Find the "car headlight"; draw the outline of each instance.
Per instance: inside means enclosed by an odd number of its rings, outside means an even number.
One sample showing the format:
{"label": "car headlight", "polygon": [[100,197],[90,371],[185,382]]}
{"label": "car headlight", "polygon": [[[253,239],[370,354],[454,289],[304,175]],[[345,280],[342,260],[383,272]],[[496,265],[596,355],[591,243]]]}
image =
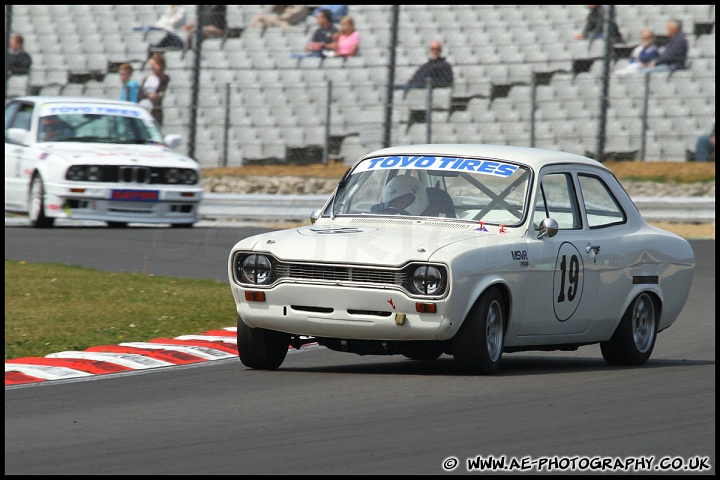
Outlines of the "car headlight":
{"label": "car headlight", "polygon": [[87,179],[87,172],[85,166],[73,165],[67,170],[66,175],[66,180],[77,181],[82,181]]}
{"label": "car headlight", "polygon": [[433,295],[441,293],[443,288],[444,281],[442,273],[439,268],[432,265],[421,265],[416,268],[412,274],[412,285],[415,291],[420,294]]}
{"label": "car headlight", "polygon": [[184,169],[181,176],[183,184],[192,185],[197,183],[198,179],[198,177],[197,172],[191,169]]}
{"label": "car headlight", "polygon": [[171,184],[175,184],[179,182],[180,180],[180,172],[175,168],[170,168],[166,170],[165,174],[167,183]]}
{"label": "car headlight", "polygon": [[269,258],[263,255],[253,254],[246,257],[242,262],[240,270],[240,279],[242,282],[260,285],[265,285],[270,283],[272,278],[272,263]]}
{"label": "car headlight", "polygon": [[101,167],[93,165],[95,166],[89,166],[87,169],[87,180],[90,181],[98,182],[102,181],[102,173],[100,168]]}

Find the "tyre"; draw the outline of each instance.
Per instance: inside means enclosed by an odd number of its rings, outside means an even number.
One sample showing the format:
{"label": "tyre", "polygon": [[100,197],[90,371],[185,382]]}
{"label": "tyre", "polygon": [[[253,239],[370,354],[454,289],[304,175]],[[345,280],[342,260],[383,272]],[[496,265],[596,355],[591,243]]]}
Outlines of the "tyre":
{"label": "tyre", "polygon": [[610,340],[600,343],[601,350],[604,360],[611,365],[640,365],[646,363],[654,349],[657,333],[657,308],[652,296],[644,291],[629,306],[616,330]]}
{"label": "tyre", "polygon": [[239,357],[244,366],[254,369],[265,370],[276,370],[283,362],[289,349],[290,335],[285,333],[259,328],[250,328],[238,317],[237,330],[237,344]]}
{"label": "tyre", "polygon": [[53,226],[55,218],[51,217],[47,217],[44,210],[45,206],[44,201],[44,187],[42,179],[39,175],[35,175],[32,180],[30,189],[28,207],[28,216],[32,226],[38,228],[48,228]]}
{"label": "tyre", "polygon": [[500,364],[503,350],[506,319],[505,308],[501,294],[497,289],[493,288],[484,292],[469,312],[458,332],[453,339],[452,343],[454,362],[457,368],[463,373],[474,374],[491,375],[496,372]]}
{"label": "tyre", "polygon": [[108,227],[111,228],[127,228],[128,224],[127,222],[121,222],[110,221],[106,222]]}

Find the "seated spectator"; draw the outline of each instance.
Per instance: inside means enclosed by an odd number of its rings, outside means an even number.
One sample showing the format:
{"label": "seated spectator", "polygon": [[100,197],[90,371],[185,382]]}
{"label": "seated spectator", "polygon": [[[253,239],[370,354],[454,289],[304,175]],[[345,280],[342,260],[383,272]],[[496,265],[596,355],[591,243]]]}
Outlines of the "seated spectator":
{"label": "seated spectator", "polygon": [[150,45],[150,49],[157,48],[183,48],[184,44],[182,39],[179,35],[180,30],[186,25],[187,19],[185,7],[181,5],[168,5],[167,9],[154,25],[158,29],[165,31],[166,35],[158,43]]}
{"label": "seated spectator", "polygon": [[334,36],[334,40],[332,44],[330,44],[329,49],[333,52],[335,57],[342,57],[346,58],[356,56],[358,52],[359,44],[359,33],[355,29],[353,17],[346,16],[341,19],[339,33]]}
{"label": "seated spectator", "polygon": [[715,126],[713,123],[712,132],[708,135],[702,135],[698,137],[696,142],[695,157],[695,161],[700,162],[708,162],[711,153],[714,153],[715,149]]}
{"label": "seated spectator", "polygon": [[8,54],[7,58],[8,62],[6,76],[11,74],[18,75],[28,75],[32,64],[31,56],[24,50],[24,40],[23,35],[15,34],[10,37]]}
{"label": "seated spectator", "polygon": [[131,64],[126,63],[121,65],[118,70],[121,82],[122,82],[122,87],[119,99],[125,101],[129,101],[137,103],[139,99],[139,85],[137,81],[131,78],[134,70]]}
{"label": "seated spectator", "polygon": [[652,61],[656,59],[659,55],[659,50],[655,43],[655,34],[648,28],[644,28],[640,33],[641,42],[631,53],[628,65],[623,68],[616,71],[616,75],[626,75],[635,73],[639,73],[641,69],[649,67]]}
{"label": "seated spectator", "polygon": [[333,19],[333,23],[337,23],[344,17],[348,15],[349,11],[349,5],[318,5],[313,11],[312,16],[317,18],[320,11],[325,10],[330,10],[332,14]]}
{"label": "seated spectator", "polygon": [[152,73],[146,76],[140,85],[139,94],[139,104],[150,111],[159,125],[162,125],[163,121],[162,103],[171,78],[165,72],[166,64],[164,55],[161,53],[154,53],[150,59],[149,63]]}
{"label": "seated spectator", "polygon": [[454,80],[452,67],[442,55],[442,47],[440,42],[436,40],[430,43],[430,53],[429,60],[418,68],[406,85],[396,85],[395,89],[405,90],[415,88],[426,88],[428,78],[432,87],[452,87]]}
{"label": "seated spectator", "polygon": [[650,64],[649,71],[657,72],[664,71],[674,72],[675,70],[688,68],[686,64],[689,48],[689,44],[685,34],[682,31],[682,24],[680,20],[672,19],[666,24],[666,29],[668,40],[657,58]]}
{"label": "seated spectator", "polygon": [[[582,32],[575,35],[576,40],[587,39],[591,41],[604,38],[604,5],[588,5],[589,12],[586,18],[586,22]],[[623,43],[623,38],[614,17],[611,20],[610,29],[611,43]]]}
{"label": "seated spectator", "polygon": [[305,20],[309,13],[309,8],[305,5],[270,5],[270,13],[256,15],[251,21],[250,26],[254,28],[262,28],[264,30],[269,27],[281,27],[284,31],[290,26],[296,25]]}
{"label": "seated spectator", "polygon": [[332,12],[326,9],[321,11],[317,18],[318,27],[313,34],[310,42],[305,47],[305,52],[301,54],[291,54],[291,58],[318,57],[334,56],[334,51],[331,47],[334,41],[335,35],[339,33],[337,28],[332,21]]}
{"label": "seated spectator", "polygon": [[[202,14],[202,39],[213,38],[218,38],[223,36],[227,27],[226,13],[227,5],[205,5]],[[192,40],[195,30],[195,22],[191,22],[181,27],[188,32],[187,42],[188,48],[192,48]]]}

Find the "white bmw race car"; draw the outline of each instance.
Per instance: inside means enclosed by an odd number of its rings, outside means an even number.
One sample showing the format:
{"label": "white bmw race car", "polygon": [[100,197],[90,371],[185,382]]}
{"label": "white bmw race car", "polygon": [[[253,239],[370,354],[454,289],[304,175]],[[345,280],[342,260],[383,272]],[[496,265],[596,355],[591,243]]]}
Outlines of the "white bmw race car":
{"label": "white bmw race car", "polygon": [[33,227],[52,227],[56,218],[104,221],[111,227],[125,227],[129,223],[170,224],[175,227],[190,227],[198,221],[198,211],[202,196],[200,168],[195,160],[172,150],[180,145],[180,135],[170,134],[164,137],[149,112],[135,103],[94,98],[72,97],[27,96],[15,98],[5,106],[5,211],[27,213]]}
{"label": "white bmw race car", "polygon": [[334,350],[359,354],[400,354],[410,359],[431,360],[450,354],[461,372],[492,375],[499,367],[503,353],[531,350],[574,350],[583,345],[599,344],[607,364],[636,366],[649,360],[658,334],[672,325],[686,303],[694,271],[694,252],[686,239],[647,224],[615,176],[603,164],[583,156],[556,151],[508,146],[439,144],[393,147],[368,154],[349,169],[322,210],[314,213],[312,225],[257,235],[238,241],[229,255],[228,274],[238,313],[237,338],[240,361],[249,368],[273,370],[281,367],[290,346],[298,348],[311,341]]}

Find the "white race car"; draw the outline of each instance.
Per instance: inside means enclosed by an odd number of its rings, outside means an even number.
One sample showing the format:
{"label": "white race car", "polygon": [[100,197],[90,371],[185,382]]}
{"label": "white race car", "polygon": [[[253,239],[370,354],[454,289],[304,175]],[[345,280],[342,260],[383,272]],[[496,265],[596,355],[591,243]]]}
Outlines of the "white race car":
{"label": "white race car", "polygon": [[195,160],[172,150],[180,145],[180,135],[170,134],[164,137],[149,112],[135,103],[94,98],[27,96],[15,98],[5,106],[5,211],[27,213],[33,227],[52,227],[56,218],[104,221],[111,227],[125,227],[130,222],[155,224],[166,223],[176,227],[191,227],[197,220],[202,194],[200,167]]}
{"label": "white race car", "polygon": [[650,358],[658,333],[670,327],[686,304],[696,262],[689,242],[674,234],[647,224],[613,173],[599,162],[582,156],[556,151],[508,146],[439,144],[393,147],[368,154],[349,169],[322,210],[312,214],[313,225],[256,235],[237,242],[229,256],[229,278],[238,313],[237,340],[240,361],[250,369],[279,369],[290,346],[298,348],[311,341],[334,350],[359,354],[400,354],[410,359],[431,360],[450,354],[461,372],[490,375],[498,369],[503,353],[531,350],[574,350],[581,346],[599,343],[605,362],[615,365],[640,365]]}

